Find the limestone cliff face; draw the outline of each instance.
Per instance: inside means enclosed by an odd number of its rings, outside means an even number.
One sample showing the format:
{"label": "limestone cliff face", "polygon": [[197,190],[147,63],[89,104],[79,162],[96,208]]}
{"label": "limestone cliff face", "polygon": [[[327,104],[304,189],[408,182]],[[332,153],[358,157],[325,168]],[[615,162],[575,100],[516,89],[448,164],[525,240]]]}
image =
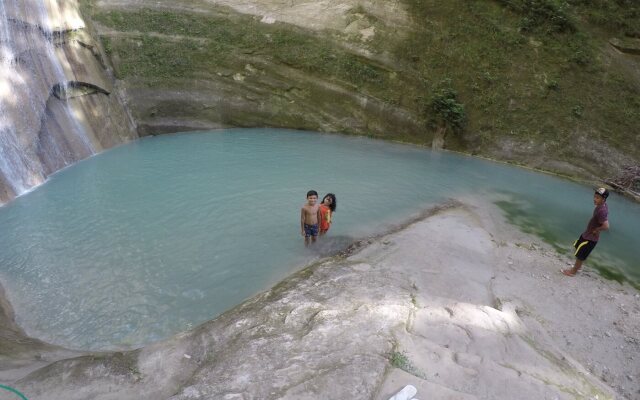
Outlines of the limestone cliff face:
{"label": "limestone cliff face", "polygon": [[[0,7],[0,203],[44,181],[50,173],[99,151],[143,135],[226,127],[279,127],[355,134],[454,149],[590,179],[614,176],[624,165],[637,165],[640,158],[640,56],[610,38],[617,32],[588,25],[588,4],[571,8],[575,15],[561,15],[574,23],[562,33],[557,26],[531,26],[537,15],[509,8],[503,1],[437,2],[362,0],[265,0],[80,0],[81,14],[76,0],[6,0]],[[457,132],[436,128],[447,126],[433,109],[433,100],[443,88],[456,94],[466,113],[466,126]]]}
{"label": "limestone cliff face", "polygon": [[[378,29],[393,30],[410,23],[405,7],[398,1],[367,1],[351,0],[238,2],[233,0],[213,1],[96,1],[92,9],[96,31],[110,51],[111,59],[120,78],[120,84],[138,124],[140,136],[191,130],[233,127],[262,127],[267,126],[380,136],[387,132],[401,132],[414,141],[423,134],[423,126],[412,103],[403,104],[380,97],[380,91],[365,89],[389,80],[400,82],[393,59],[388,53],[373,54],[368,48]],[[260,43],[265,39],[289,54],[282,56],[288,60],[274,59]],[[166,17],[181,26],[160,26]],[[136,48],[145,53],[143,65],[131,65],[140,61]],[[259,32],[252,43],[240,43],[253,40],[246,35],[255,29]],[[129,49],[138,55],[129,58]],[[222,32],[215,31],[216,24]]]}
{"label": "limestone cliff face", "polygon": [[141,135],[227,127],[277,127],[357,134],[432,146],[439,121],[430,104],[442,86],[455,90],[466,111],[467,123],[461,132],[444,131],[440,146],[585,178],[612,176],[626,164],[635,164],[640,156],[640,133],[636,122],[640,106],[640,57],[616,52],[608,43],[609,33],[596,33],[579,14],[581,5],[572,8],[575,29],[557,33],[554,26],[522,27],[537,17],[510,8],[500,1],[417,2],[410,0],[290,0],[85,0],[85,16],[91,19],[114,67],[121,93],[127,100]]}
{"label": "limestone cliff face", "polygon": [[117,95],[113,94],[112,79],[107,75],[101,54],[91,36],[87,33],[75,1],[49,0],[9,0],[0,5],[0,35],[0,164],[0,204],[43,182],[48,175],[72,163],[110,147],[137,137],[134,125]]}

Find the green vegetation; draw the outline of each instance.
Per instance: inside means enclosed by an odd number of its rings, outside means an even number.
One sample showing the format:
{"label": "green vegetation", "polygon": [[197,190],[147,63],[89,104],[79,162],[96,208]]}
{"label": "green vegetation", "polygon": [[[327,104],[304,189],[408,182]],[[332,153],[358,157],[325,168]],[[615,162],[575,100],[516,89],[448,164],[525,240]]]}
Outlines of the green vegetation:
{"label": "green vegetation", "polygon": [[422,372],[412,364],[405,352],[393,351],[389,357],[389,361],[393,367],[400,369],[413,375],[417,377],[424,378],[424,373]]}
{"label": "green vegetation", "polygon": [[390,361],[391,365],[397,368],[402,369],[406,368],[411,363],[409,362],[408,358],[404,352],[400,352],[394,351],[390,356]]}
{"label": "green vegetation", "polygon": [[544,28],[547,32],[572,32],[576,30],[574,23],[569,15],[567,11],[569,5],[566,1],[560,0],[498,0],[512,10],[523,16],[520,23],[520,29],[528,31]]}
{"label": "green vegetation", "polygon": [[[434,93],[443,78],[449,79],[460,103],[464,104],[467,117],[466,141],[460,142],[451,137],[447,146],[466,151],[488,152],[495,144],[505,140],[545,144],[545,154],[561,159],[575,161],[573,141],[587,130],[592,139],[604,139],[614,147],[626,151],[630,150],[626,144],[636,141],[640,132],[637,121],[640,117],[640,91],[637,84],[603,52],[609,37],[597,35],[581,21],[574,7],[568,7],[565,2],[547,1],[462,1],[440,2],[433,0],[405,0],[419,25],[410,36],[395,44],[394,54],[411,68],[405,72],[412,74],[421,92]],[[523,18],[529,20],[528,24],[523,24]]]}
{"label": "green vegetation", "polygon": [[574,11],[591,23],[604,28],[608,30],[610,34],[614,34],[631,37],[640,38],[640,3],[636,0],[569,0],[568,3],[574,6]]}
{"label": "green vegetation", "polygon": [[[363,17],[376,28],[373,40],[363,42],[355,36],[333,31],[317,32],[281,23],[263,24],[258,17],[238,14],[221,7],[218,14],[149,10],[102,10],[85,0],[83,9],[95,22],[120,33],[101,38],[115,66],[118,77],[132,85],[159,88],[190,88],[198,81],[229,81],[239,87],[261,88],[258,100],[269,104],[273,111],[256,118],[261,124],[306,129],[320,129],[319,116],[340,109],[358,123],[344,126],[343,132],[424,144],[429,143],[443,123],[463,134],[447,136],[446,148],[501,158],[525,164],[544,150],[545,157],[571,162],[597,174],[609,174],[598,169],[598,160],[589,159],[574,144],[581,138],[602,142],[624,154],[640,159],[640,148],[629,144],[637,143],[640,132],[640,85],[627,65],[616,60],[608,50],[611,36],[635,35],[639,30],[638,5],[632,0],[485,0],[471,1],[403,0],[415,24],[408,27],[390,29],[362,6],[352,9],[353,19]],[[326,82],[347,92],[372,97],[389,106],[402,108],[416,124],[401,128],[378,108],[364,108],[353,98],[321,89]],[[296,91],[296,111],[289,114],[291,99],[279,95],[290,89],[267,85],[271,76],[285,76]],[[246,74],[247,63],[259,69],[263,77],[234,82],[237,73]],[[529,153],[514,154],[502,150],[506,143],[511,146],[530,145]],[[310,88],[300,75],[319,83]]]}
{"label": "green vegetation", "polygon": [[557,251],[562,254],[568,254],[566,246],[562,246],[562,238],[557,237],[550,229],[548,225],[542,221],[536,219],[519,204],[516,202],[506,201],[496,201],[495,203],[503,212],[510,223],[520,228],[523,232],[535,235],[545,242],[553,247]]}
{"label": "green vegetation", "polygon": [[194,78],[214,72],[222,67],[236,67],[249,58],[258,58],[297,69],[307,73],[341,81],[356,87],[371,85],[385,85],[385,72],[365,59],[338,47],[330,40],[285,24],[270,25],[261,23],[255,18],[238,14],[217,16],[150,10],[144,9],[136,12],[110,11],[94,15],[95,20],[116,30],[134,34],[125,39],[104,37],[105,46],[111,54],[117,53],[121,61],[117,65],[118,78],[143,77],[148,79],[150,84],[164,82],[168,79],[181,78]]}
{"label": "green vegetation", "polygon": [[410,296],[411,300],[411,304],[416,308],[419,308],[419,303],[418,305],[417,297],[415,293],[411,293]]}
{"label": "green vegetation", "polygon": [[452,130],[459,133],[464,127],[466,123],[466,114],[464,105],[458,102],[458,94],[451,86],[450,80],[445,80],[440,88],[436,90],[430,102],[428,111],[424,111],[427,115],[431,114],[434,124],[439,128],[445,131]]}

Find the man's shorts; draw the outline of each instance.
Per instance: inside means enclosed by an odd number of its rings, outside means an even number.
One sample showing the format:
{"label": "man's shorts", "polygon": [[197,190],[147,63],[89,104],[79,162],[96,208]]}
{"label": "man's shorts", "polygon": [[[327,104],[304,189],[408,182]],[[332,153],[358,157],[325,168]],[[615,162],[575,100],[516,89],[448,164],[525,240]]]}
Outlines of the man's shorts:
{"label": "man's shorts", "polygon": [[318,236],[318,224],[311,225],[305,224],[304,225],[305,237]]}
{"label": "man's shorts", "polygon": [[596,246],[597,242],[584,239],[581,235],[580,238],[574,242],[574,248],[576,249],[575,254],[576,258],[583,261],[587,259],[587,258],[591,252]]}

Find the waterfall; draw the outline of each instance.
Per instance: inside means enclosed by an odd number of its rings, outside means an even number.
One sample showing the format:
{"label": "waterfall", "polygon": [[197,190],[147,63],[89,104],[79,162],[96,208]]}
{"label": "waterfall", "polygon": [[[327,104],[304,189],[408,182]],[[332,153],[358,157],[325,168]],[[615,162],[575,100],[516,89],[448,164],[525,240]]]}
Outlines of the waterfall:
{"label": "waterfall", "polygon": [[[70,37],[86,28],[74,0],[0,0],[0,202],[8,200],[25,192],[44,181],[48,175],[76,161],[90,156],[101,150],[132,138],[131,123],[114,122],[114,119],[123,119],[124,112],[114,116],[113,98],[109,90],[102,88],[106,85],[102,69],[93,67],[89,64],[96,64],[95,54],[83,47],[74,44]],[[90,105],[69,95],[80,80],[97,89],[94,93],[107,99],[94,100]],[[101,127],[94,120],[96,115],[106,118]],[[101,129],[112,129],[109,133],[100,132]],[[107,111],[93,109],[102,106]]]}
{"label": "waterfall", "polygon": [[7,10],[8,6],[4,1],[0,3],[0,129],[0,172],[7,188],[14,194],[19,194],[43,180],[42,167],[28,158],[22,151],[18,134],[20,127],[26,125],[25,116],[17,105],[17,95],[21,93],[21,89],[25,84],[25,79],[15,72],[17,60],[16,51],[17,47],[14,31],[10,26],[13,22],[10,18]]}

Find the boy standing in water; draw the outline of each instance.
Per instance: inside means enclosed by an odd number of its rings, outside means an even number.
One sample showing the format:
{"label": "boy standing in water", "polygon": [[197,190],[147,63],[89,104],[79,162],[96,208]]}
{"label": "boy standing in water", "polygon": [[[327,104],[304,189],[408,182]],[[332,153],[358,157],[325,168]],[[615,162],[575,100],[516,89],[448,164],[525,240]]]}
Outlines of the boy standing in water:
{"label": "boy standing in water", "polygon": [[310,190],[307,194],[307,201],[303,206],[301,210],[301,233],[305,240],[305,246],[309,244],[310,241],[315,242],[317,238],[319,230],[318,228],[319,214],[319,206],[317,203],[318,195],[316,191]]}
{"label": "boy standing in water", "polygon": [[561,270],[563,274],[570,276],[574,276],[580,269],[584,261],[595,247],[599,239],[600,232],[605,231],[609,229],[608,214],[608,207],[605,201],[610,194],[606,188],[599,188],[595,191],[593,200],[595,205],[593,215],[587,226],[586,230],[581,235],[579,239],[574,243],[576,260],[573,268],[566,270]]}

